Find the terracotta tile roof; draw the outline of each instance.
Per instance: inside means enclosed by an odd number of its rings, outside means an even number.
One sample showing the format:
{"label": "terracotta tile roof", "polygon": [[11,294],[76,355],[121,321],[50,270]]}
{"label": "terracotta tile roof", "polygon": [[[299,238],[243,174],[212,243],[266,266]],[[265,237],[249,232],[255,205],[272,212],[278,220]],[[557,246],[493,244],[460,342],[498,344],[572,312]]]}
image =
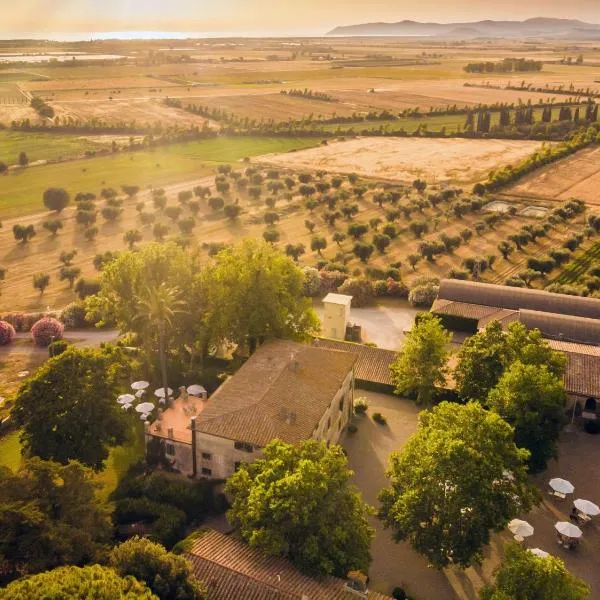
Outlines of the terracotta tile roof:
{"label": "terracotta tile roof", "polygon": [[582,396],[600,398],[600,357],[583,354],[567,353],[567,364],[565,376],[565,387],[568,393]]}
{"label": "terracotta tile roof", "polygon": [[486,318],[493,321],[493,316],[502,311],[497,307],[457,301],[447,300],[439,297],[434,303],[430,312],[460,317],[480,321],[478,320]]}
{"label": "terracotta tile roof", "polygon": [[439,294],[440,299],[489,307],[495,307],[515,310],[523,309],[598,319],[600,318],[600,299],[574,296],[552,293],[542,290],[523,288],[516,288],[500,285],[468,281],[446,279],[441,282]]}
{"label": "terracotta tile roof", "polygon": [[561,340],[557,340],[547,339],[546,341],[552,349],[567,353],[584,354],[600,357],[600,346],[570,342]]}
{"label": "terracotta tile roof", "polygon": [[355,343],[323,338],[318,338],[313,341],[313,346],[317,347],[353,353],[358,356],[355,368],[355,376],[357,380],[393,386],[390,369],[390,365],[395,359],[397,355],[396,351],[372,347]]}
{"label": "terracotta tile roof", "polygon": [[277,340],[266,343],[255,352],[233,377],[223,383],[208,401],[195,423],[198,431],[234,440],[247,442],[262,447],[276,437],[292,444],[309,438],[347,376],[353,368],[357,358],[355,354],[320,348],[288,341]]}
{"label": "terracotta tile roof", "polygon": [[[211,600],[299,600],[306,596],[309,600],[356,600],[361,597],[346,589],[344,580],[332,577],[313,579],[303,574],[285,559],[269,556],[238,539],[210,530],[196,540],[191,550],[185,556],[191,561],[194,574],[207,585]],[[391,600],[389,597],[375,592],[369,592],[367,600]]]}

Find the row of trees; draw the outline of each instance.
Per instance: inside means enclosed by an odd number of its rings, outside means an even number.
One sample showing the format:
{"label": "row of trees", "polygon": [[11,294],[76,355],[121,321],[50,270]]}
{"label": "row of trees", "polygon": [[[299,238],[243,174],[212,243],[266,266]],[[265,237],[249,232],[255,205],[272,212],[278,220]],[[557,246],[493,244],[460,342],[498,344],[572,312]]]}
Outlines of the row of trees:
{"label": "row of trees", "polygon": [[540,72],[543,68],[543,62],[530,59],[520,58],[506,58],[498,62],[489,62],[470,63],[465,66],[464,70],[469,73],[499,73],[522,72]]}
{"label": "row of trees", "polygon": [[500,132],[511,127],[520,128],[533,125],[537,122],[548,124],[554,121],[579,123],[583,122],[594,123],[598,120],[598,105],[594,103],[589,103],[582,107],[578,106],[574,108],[566,105],[554,107],[547,104],[542,110],[538,121],[536,119],[533,107],[518,108],[513,111],[502,109],[498,112],[497,125],[492,125],[492,118],[494,113],[486,110],[472,111],[466,114],[465,130],[480,133]]}

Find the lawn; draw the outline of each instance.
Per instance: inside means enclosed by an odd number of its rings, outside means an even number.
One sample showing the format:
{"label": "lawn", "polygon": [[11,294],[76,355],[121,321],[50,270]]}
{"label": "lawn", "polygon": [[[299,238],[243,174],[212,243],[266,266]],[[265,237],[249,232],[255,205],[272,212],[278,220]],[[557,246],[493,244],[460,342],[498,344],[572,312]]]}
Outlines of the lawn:
{"label": "lawn", "polygon": [[212,139],[170,145],[142,151],[123,153],[56,164],[46,165],[11,172],[3,178],[0,187],[0,219],[21,216],[42,211],[42,194],[48,187],[63,186],[73,195],[79,191],[99,192],[102,187],[109,186],[117,189],[124,184],[137,185],[141,187],[160,186],[213,174],[215,163],[238,161],[245,157],[306,148],[318,144],[316,140],[307,138],[259,137],[220,137]]}
{"label": "lawn", "polygon": [[96,480],[99,485],[98,496],[103,500],[107,500],[110,495],[115,489],[119,481],[131,466],[143,458],[145,453],[145,449],[143,431],[143,425],[137,421],[131,429],[129,437],[125,444],[111,449],[109,456],[105,464],[105,469],[96,476]]}
{"label": "lawn", "polygon": [[[125,444],[111,449],[103,471],[96,475],[95,480],[99,485],[98,496],[105,501],[115,488],[119,480],[130,467],[144,457],[144,442],[142,424],[137,422],[131,430],[129,439]],[[19,441],[20,432],[16,431],[0,438],[0,466],[6,466],[14,471],[19,467],[21,460],[21,445]]]}

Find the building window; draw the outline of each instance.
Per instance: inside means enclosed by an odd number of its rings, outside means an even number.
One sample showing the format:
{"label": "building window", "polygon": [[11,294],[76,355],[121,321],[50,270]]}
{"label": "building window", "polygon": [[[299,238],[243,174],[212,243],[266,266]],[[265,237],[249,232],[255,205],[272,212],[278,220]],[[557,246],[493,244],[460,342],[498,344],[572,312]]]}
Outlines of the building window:
{"label": "building window", "polygon": [[327,423],[327,430],[329,430],[331,426],[331,417],[329,417]]}
{"label": "building window", "polygon": [[343,396],[340,400],[339,405],[339,411],[343,411],[344,409],[344,405],[345,399]]}
{"label": "building window", "polygon": [[212,470],[208,468],[203,467],[201,471],[202,473],[202,475],[211,476],[212,474]]}
{"label": "building window", "polygon": [[234,461],[234,469],[236,473],[239,469],[242,463],[240,461],[236,461],[235,463]]}
{"label": "building window", "polygon": [[175,448],[174,444],[170,443],[166,443],[165,451],[166,455],[170,456],[174,456],[175,454]]}
{"label": "building window", "polygon": [[206,452],[202,452],[202,459],[207,460],[211,460],[212,458],[212,457],[211,453]]}
{"label": "building window", "polygon": [[245,442],[238,441],[234,441],[234,447],[236,450],[240,450],[248,453],[252,453],[253,451],[253,445]]}

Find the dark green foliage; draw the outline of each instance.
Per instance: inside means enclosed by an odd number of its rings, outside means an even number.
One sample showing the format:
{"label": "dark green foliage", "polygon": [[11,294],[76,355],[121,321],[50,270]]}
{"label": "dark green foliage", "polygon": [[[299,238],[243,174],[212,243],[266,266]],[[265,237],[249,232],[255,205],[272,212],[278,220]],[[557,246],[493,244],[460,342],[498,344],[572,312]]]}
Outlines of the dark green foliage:
{"label": "dark green foliage", "polygon": [[24,573],[34,573],[65,564],[81,564],[99,559],[112,534],[107,507],[97,500],[91,472],[75,461],[65,466],[52,462],[46,462],[36,457],[25,462],[19,472],[13,473],[7,467],[0,467],[0,558],[3,564],[2,578],[9,579]]}
{"label": "dark green foliage", "polygon": [[70,460],[77,460],[97,470],[102,469],[110,447],[124,443],[127,429],[125,416],[115,402],[118,380],[127,364],[123,356],[113,356],[107,351],[71,348],[59,356],[48,361],[30,378],[22,385],[16,395],[12,414],[15,424],[22,428],[21,440],[25,448],[34,455],[65,464]]}
{"label": "dark green foliage", "polygon": [[0,590],[0,600],[46,600],[50,599],[71,600],[156,600],[156,596],[142,583],[131,577],[119,577],[113,569],[97,565],[82,567],[60,567],[44,573],[21,579]]}
{"label": "dark green foliage", "polygon": [[67,191],[62,188],[48,188],[43,195],[43,202],[47,209],[53,211],[60,212],[70,203],[70,197]]}
{"label": "dark green foliage", "polygon": [[349,481],[351,473],[348,469],[346,456],[340,446],[327,447],[322,443],[310,440],[295,446],[275,440],[267,445],[263,452],[263,457],[250,464],[242,464],[239,470],[227,480],[226,492],[233,499],[228,518],[250,545],[261,548],[268,553],[288,558],[303,571],[313,575],[328,575],[344,576],[351,570],[367,570],[371,559],[369,547],[373,534],[367,518],[372,509],[363,503],[359,494]]}
{"label": "dark green foliage", "polygon": [[207,592],[203,584],[196,579],[191,570],[191,565],[185,558],[166,551],[164,547],[147,539],[133,538],[121,544],[113,549],[109,558],[109,563],[112,568],[123,577],[130,576],[141,582],[145,583],[160,600],[206,600]]}

